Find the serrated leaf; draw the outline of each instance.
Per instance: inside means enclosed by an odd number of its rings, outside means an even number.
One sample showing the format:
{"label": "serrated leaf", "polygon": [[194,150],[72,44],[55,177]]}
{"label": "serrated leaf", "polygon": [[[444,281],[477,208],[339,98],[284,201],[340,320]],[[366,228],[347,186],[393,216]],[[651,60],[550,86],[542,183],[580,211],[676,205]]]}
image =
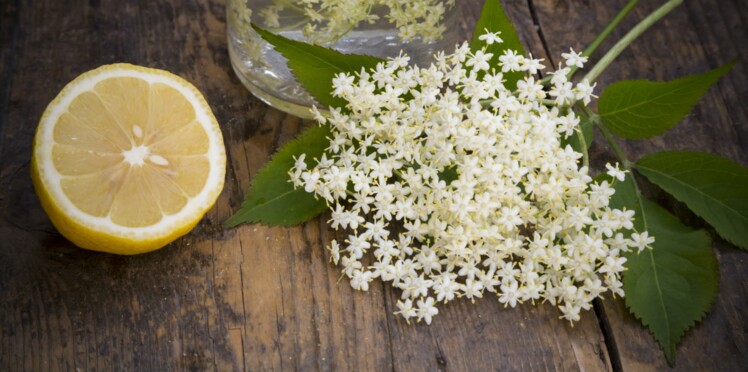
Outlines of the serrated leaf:
{"label": "serrated leaf", "polygon": [[684,203],[695,213],[712,225],[719,234],[727,240],[744,249],[748,249],[748,169],[722,157],[707,153],[679,151],[655,153],[644,157],[635,164],[636,169],[654,183]]}
{"label": "serrated leaf", "polygon": [[336,74],[344,72],[353,74],[359,72],[362,68],[369,69],[373,68],[383,60],[372,56],[352,54],[344,54],[328,48],[289,39],[269,32],[253,25],[254,30],[288,60],[288,66],[294,74],[296,78],[321,105],[332,107],[345,107],[346,101],[338,97],[332,97],[332,80]]}
{"label": "serrated leaf", "polygon": [[643,80],[635,80],[621,81],[608,86],[600,97],[598,104],[599,113],[605,126],[609,128],[615,135],[630,139],[638,139],[654,137],[663,133],[674,126],[685,117],[708,89],[713,84],[733,67],[734,62],[702,74],[688,76],[667,82],[654,82]]}
{"label": "serrated leaf", "polygon": [[323,199],[317,199],[310,193],[305,192],[304,189],[295,189],[290,181],[289,171],[294,164],[294,158],[306,153],[305,162],[311,167],[313,158],[320,158],[329,144],[330,130],[328,126],[313,126],[291,141],[275,154],[270,161],[257,174],[253,181],[241,207],[234,215],[224,222],[224,226],[233,227],[246,222],[259,222],[271,225],[278,225],[289,226],[301,223],[313,218],[328,208]]}
{"label": "serrated leaf", "polygon": [[616,192],[611,199],[611,207],[633,209],[636,213],[635,227],[639,231],[646,231],[656,239],[651,248],[639,253],[631,252],[624,255],[628,259],[623,277],[623,288],[625,292],[625,301],[628,308],[651,332],[663,350],[668,361],[672,366],[675,362],[676,346],[684,333],[705,316],[716,296],[718,279],[717,262],[711,247],[711,241],[708,234],[702,230],[694,230],[685,226],[674,216],[654,203],[637,195],[632,182],[632,177],[628,177],[625,182],[617,182],[615,186]]}
{"label": "serrated leaf", "polygon": [[[488,53],[494,54],[493,60],[498,62],[498,58],[506,50],[513,50],[524,56],[525,51],[516,31],[509,18],[504,11],[499,0],[486,0],[484,4],[479,18],[474,29],[470,46],[473,52],[485,47]],[[501,32],[500,37],[503,41],[502,43],[494,43],[488,46],[485,41],[479,40],[479,37],[487,32]],[[513,72],[504,74],[506,81],[505,86],[513,90],[516,86],[516,82],[522,78],[523,72]]]}

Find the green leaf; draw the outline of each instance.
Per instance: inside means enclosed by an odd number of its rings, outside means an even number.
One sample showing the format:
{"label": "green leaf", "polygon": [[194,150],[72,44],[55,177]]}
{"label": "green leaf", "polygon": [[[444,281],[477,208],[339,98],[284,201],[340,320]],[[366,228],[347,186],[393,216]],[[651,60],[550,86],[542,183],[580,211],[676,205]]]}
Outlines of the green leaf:
{"label": "green leaf", "polygon": [[663,133],[674,126],[688,114],[708,88],[732,68],[735,62],[733,62],[702,74],[693,75],[667,82],[652,82],[644,80],[637,80],[621,81],[608,86],[599,99],[598,108],[605,126],[618,136],[630,139],[638,139],[654,137]]}
{"label": "green leaf", "polygon": [[342,98],[332,96],[332,80],[337,73],[358,73],[362,68],[369,69],[375,68],[377,64],[383,60],[372,56],[349,54],[344,54],[328,48],[289,39],[269,32],[253,25],[254,30],[266,41],[274,46],[276,50],[288,59],[288,66],[298,80],[320,104],[331,107],[344,107],[346,103]]}
{"label": "green leaf", "polygon": [[311,219],[326,210],[327,206],[324,200],[315,198],[313,194],[305,192],[304,189],[295,189],[290,181],[289,171],[295,162],[294,158],[306,153],[305,161],[311,167],[313,158],[320,158],[329,144],[330,130],[328,126],[313,126],[291,141],[275,154],[271,160],[264,168],[260,170],[252,182],[250,189],[240,209],[223,224],[227,227],[233,227],[246,222],[260,222],[270,225],[278,225],[289,226],[301,223]]}
{"label": "green leaf", "polygon": [[450,184],[458,178],[457,167],[455,166],[450,166],[441,171],[438,175],[440,180],[444,181],[448,185]]}
{"label": "green leaf", "polygon": [[711,224],[723,238],[744,249],[748,249],[748,170],[729,160],[712,154],[681,151],[653,153],[641,159],[634,165],[638,171],[677,199],[683,202],[695,213]]}
{"label": "green leaf", "polygon": [[[474,52],[485,47],[488,53],[494,54],[493,60],[498,61],[498,57],[506,50],[513,50],[524,56],[525,51],[516,31],[507,15],[505,13],[499,0],[486,0],[482,9],[480,17],[477,22],[474,29],[471,42],[471,50]],[[487,32],[501,32],[500,37],[504,43],[494,43],[488,46],[485,41],[479,40],[479,37]],[[516,88],[516,82],[525,75],[521,72],[512,72],[504,75],[506,82],[506,86],[511,89]]]}
{"label": "green leaf", "polygon": [[675,362],[676,346],[684,333],[705,316],[716,296],[718,279],[717,261],[711,248],[711,241],[708,234],[702,230],[693,230],[685,226],[674,216],[651,201],[638,197],[631,176],[624,181],[615,183],[616,194],[611,198],[611,206],[620,209],[625,207],[636,211],[635,227],[639,231],[647,231],[656,239],[652,247],[640,253],[631,252],[624,255],[627,259],[623,280],[626,306],[651,332],[663,350],[668,361],[672,366]]}

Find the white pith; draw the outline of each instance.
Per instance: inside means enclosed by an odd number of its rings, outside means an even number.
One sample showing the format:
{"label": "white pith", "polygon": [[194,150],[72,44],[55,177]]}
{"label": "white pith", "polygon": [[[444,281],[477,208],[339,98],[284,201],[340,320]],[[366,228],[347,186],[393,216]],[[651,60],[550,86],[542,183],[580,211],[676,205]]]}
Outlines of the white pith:
{"label": "white pith", "polygon": [[145,162],[146,158],[150,157],[150,150],[148,146],[142,145],[134,146],[129,149],[122,152],[125,161],[131,165],[135,165],[142,166]]}

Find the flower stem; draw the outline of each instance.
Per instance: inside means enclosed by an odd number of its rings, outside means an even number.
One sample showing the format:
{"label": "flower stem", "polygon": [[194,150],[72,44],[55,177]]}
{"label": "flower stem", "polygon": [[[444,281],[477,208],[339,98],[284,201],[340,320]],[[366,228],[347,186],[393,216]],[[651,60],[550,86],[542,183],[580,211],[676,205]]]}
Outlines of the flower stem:
{"label": "flower stem", "polygon": [[583,132],[581,128],[577,128],[577,134],[580,147],[582,151],[583,157],[583,166],[589,168],[589,156],[587,142]]}
{"label": "flower stem", "polygon": [[[633,9],[638,4],[638,0],[629,0],[628,2],[611,21],[606,27],[588,46],[582,53],[582,56],[590,57],[602,43],[619,25],[622,21]],[[576,72],[580,68],[574,65],[568,75],[569,80]]]}
{"label": "flower stem", "polygon": [[608,128],[603,125],[600,116],[596,114],[592,113],[592,121],[595,126],[600,130],[604,137],[615,153],[621,162],[625,170],[631,172],[631,162],[627,159],[625,155],[613,137]]}
{"label": "flower stem", "polygon": [[683,3],[683,0],[670,0],[653,12],[633,28],[601,58],[598,62],[587,74],[584,78],[591,82],[595,80],[621,52],[625,49],[646,30],[660,19],[678,6]]}
{"label": "flower stem", "polygon": [[[627,177],[631,177],[632,183],[635,193],[638,205],[640,210],[644,211],[643,197],[635,175],[632,170],[632,163],[628,160],[623,152],[616,142],[609,130],[602,123],[602,121],[598,114],[592,114],[596,116],[593,121],[594,125],[601,131],[608,143],[616,154],[623,166],[625,171],[628,173]],[[644,231],[648,230],[648,223],[646,219],[646,214],[642,214],[642,218],[644,223]]]}

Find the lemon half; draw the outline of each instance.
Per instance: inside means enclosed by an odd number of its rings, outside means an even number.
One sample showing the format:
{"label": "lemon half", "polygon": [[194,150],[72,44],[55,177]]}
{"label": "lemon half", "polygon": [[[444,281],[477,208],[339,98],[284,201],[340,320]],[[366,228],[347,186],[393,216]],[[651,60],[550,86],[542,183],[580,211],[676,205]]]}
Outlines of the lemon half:
{"label": "lemon half", "polygon": [[100,67],[81,75],[67,85],[47,107],[40,121],[34,140],[31,170],[34,186],[44,209],[59,232],[73,243],[83,248],[119,254],[136,254],[158,249],[190,231],[214,204],[224,185],[226,158],[222,136],[218,123],[200,92],[186,80],[165,71],[126,64],[114,64]]}

